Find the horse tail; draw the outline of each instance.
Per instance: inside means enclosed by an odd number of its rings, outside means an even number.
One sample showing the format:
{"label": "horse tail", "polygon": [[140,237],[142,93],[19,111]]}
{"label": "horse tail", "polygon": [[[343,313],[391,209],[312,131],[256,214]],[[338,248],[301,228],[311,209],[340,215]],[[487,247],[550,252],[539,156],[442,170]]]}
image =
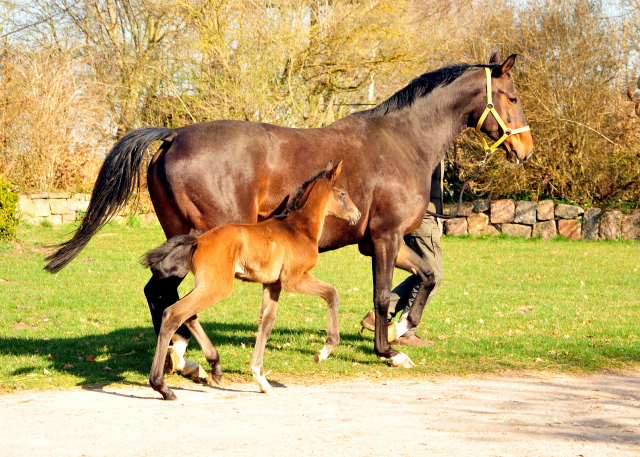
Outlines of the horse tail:
{"label": "horse tail", "polygon": [[179,235],[171,238],[160,246],[145,253],[140,259],[140,263],[145,267],[155,270],[164,270],[171,268],[186,269],[182,277],[188,272],[188,253],[193,251],[197,246],[198,242],[196,236],[192,235]]}
{"label": "horse tail", "polygon": [[114,216],[123,209],[132,193],[140,190],[140,177],[144,154],[149,146],[155,141],[162,140],[170,141],[174,133],[172,129],[157,127],[146,127],[131,131],[121,138],[114,146],[107,156],[101,168],[93,190],[86,214],[80,226],[74,235],[69,241],[53,246],[57,251],[45,258],[49,263],[45,266],[45,270],[54,273],[58,272],[77,256],[95,234]]}

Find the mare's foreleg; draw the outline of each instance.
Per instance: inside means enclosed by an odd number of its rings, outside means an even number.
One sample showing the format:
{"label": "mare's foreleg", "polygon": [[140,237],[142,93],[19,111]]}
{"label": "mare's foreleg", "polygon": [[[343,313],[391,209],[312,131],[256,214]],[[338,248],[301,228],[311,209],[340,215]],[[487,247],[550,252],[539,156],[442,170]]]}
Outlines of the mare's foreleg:
{"label": "mare's foreleg", "polygon": [[201,347],[206,358],[212,370],[212,379],[218,384],[220,384],[222,377],[222,371],[219,354],[199,322],[196,315],[192,318],[188,319],[185,323],[196,339]]}
{"label": "mare's foreleg", "polygon": [[409,330],[416,328],[419,324],[428,298],[436,286],[435,272],[431,266],[406,244],[402,244],[396,262],[396,266],[419,277],[419,289],[408,313],[404,313],[398,322],[393,322],[389,327],[389,341],[393,341]]}
{"label": "mare's foreleg", "polygon": [[416,366],[407,355],[392,348],[389,343],[388,327],[387,320],[394,267],[401,244],[401,235],[394,233],[384,233],[376,237],[372,237],[373,248],[372,252],[375,317],[375,337],[374,344],[375,352],[380,359],[389,361],[392,366],[399,366],[407,368]]}
{"label": "mare's foreleg", "polygon": [[280,283],[263,284],[263,294],[260,318],[256,341],[250,366],[250,369],[255,381],[260,387],[261,392],[270,393],[271,387],[265,377],[263,367],[263,359],[266,343],[274,326],[281,287]]}
{"label": "mare's foreleg", "polygon": [[328,308],[328,320],[327,339],[322,349],[315,354],[315,362],[319,363],[327,358],[338,344],[340,340],[338,315],[339,305],[339,296],[335,287],[316,278],[307,272],[301,278],[298,282],[292,285],[287,285],[286,290],[319,296],[327,302]]}

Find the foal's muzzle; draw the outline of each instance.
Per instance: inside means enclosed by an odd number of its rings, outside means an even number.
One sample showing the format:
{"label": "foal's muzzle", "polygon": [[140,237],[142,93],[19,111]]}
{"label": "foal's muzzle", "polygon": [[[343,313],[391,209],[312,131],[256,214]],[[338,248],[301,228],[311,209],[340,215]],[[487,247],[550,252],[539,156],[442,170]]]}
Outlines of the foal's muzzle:
{"label": "foal's muzzle", "polygon": [[356,212],[352,215],[349,218],[347,222],[348,222],[348,225],[356,225],[359,221],[361,217],[361,213],[360,211],[356,209]]}

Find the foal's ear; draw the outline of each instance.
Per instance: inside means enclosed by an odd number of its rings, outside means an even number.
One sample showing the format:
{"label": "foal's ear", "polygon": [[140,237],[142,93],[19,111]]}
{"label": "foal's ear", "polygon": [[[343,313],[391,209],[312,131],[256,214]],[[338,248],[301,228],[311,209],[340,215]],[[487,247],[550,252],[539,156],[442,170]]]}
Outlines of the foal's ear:
{"label": "foal's ear", "polygon": [[496,51],[496,52],[491,55],[489,62],[491,64],[500,64],[501,62],[499,52]]}
{"label": "foal's ear", "polygon": [[342,160],[340,160],[340,162],[326,174],[326,177],[331,181],[335,181],[340,173],[341,172]]}

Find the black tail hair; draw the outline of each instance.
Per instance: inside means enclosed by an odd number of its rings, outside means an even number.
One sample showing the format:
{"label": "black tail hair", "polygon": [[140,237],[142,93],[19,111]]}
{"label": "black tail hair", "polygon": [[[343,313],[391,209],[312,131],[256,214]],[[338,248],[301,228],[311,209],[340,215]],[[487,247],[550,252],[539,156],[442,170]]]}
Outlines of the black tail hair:
{"label": "black tail hair", "polygon": [[117,142],[107,156],[101,168],[93,190],[88,209],[80,227],[69,241],[51,247],[57,248],[56,252],[46,257],[49,262],[44,268],[51,273],[56,273],[66,266],[72,259],[76,257],[94,235],[114,216],[123,209],[132,193],[140,190],[140,175],[145,151],[155,141],[168,139],[175,132],[169,128],[153,127],[146,127],[129,132]]}
{"label": "black tail hair", "polygon": [[[193,235],[180,235],[171,238],[160,246],[145,253],[140,259],[140,263],[145,267],[153,269],[160,269],[162,263],[169,259],[172,267],[180,266],[186,268],[183,276],[188,273],[187,258],[184,254],[185,249],[177,249],[184,246],[186,247],[197,246],[197,237]],[[171,257],[181,257],[177,259]],[[187,253],[192,250],[188,249]]]}

